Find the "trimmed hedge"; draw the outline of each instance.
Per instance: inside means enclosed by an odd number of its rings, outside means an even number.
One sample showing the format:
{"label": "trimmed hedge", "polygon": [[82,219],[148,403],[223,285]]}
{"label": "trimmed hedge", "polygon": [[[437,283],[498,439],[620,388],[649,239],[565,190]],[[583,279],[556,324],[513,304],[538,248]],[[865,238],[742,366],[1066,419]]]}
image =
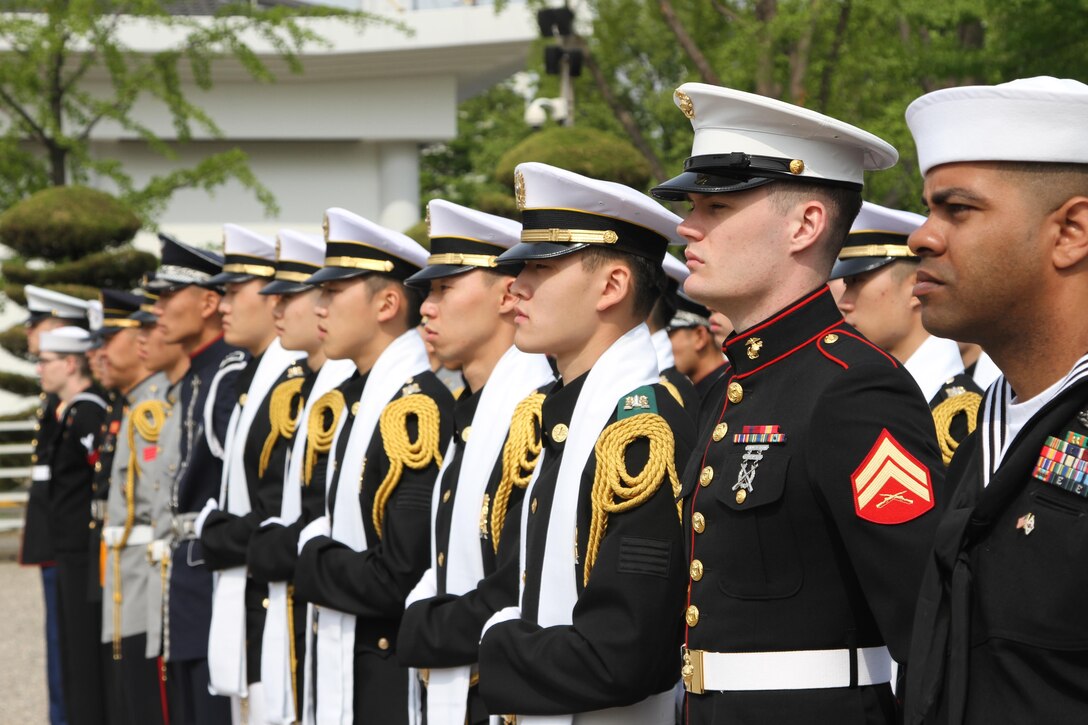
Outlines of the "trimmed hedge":
{"label": "trimmed hedge", "polygon": [[[0,333],[0,347],[17,356],[25,358],[28,356],[28,347],[26,327],[22,323],[18,323]],[[1,416],[0,420],[4,420]]]}
{"label": "trimmed hedge", "polygon": [[23,396],[37,395],[40,390],[39,380],[36,378],[6,371],[0,371],[0,389],[13,394]]}
{"label": "trimmed hedge", "polygon": [[[99,289],[95,287],[73,284],[51,284],[46,287],[52,290],[78,298],[88,300],[99,299]],[[24,285],[5,284],[2,291],[7,298],[19,305],[26,307],[26,301]]]}
{"label": "trimmed hedge", "polygon": [[532,161],[545,163],[593,178],[617,182],[641,190],[647,188],[651,181],[652,171],[642,155],[627,141],[599,130],[582,127],[566,127],[558,126],[536,132],[509,150],[499,159],[494,176],[499,183],[512,190],[515,167],[520,163]]}
{"label": "trimmed hedge", "polygon": [[13,205],[0,215],[0,243],[12,248],[18,255],[28,258],[43,258],[54,261],[74,259],[131,241],[141,226],[140,218],[120,201],[106,193],[83,186],[63,186],[44,189]]}
{"label": "trimmed hedge", "polygon": [[0,269],[8,282],[51,287],[61,284],[76,284],[88,287],[126,289],[138,286],[143,275],[153,272],[159,262],[154,255],[131,247],[92,253],[75,260],[59,263],[43,269],[31,269],[23,259],[13,259],[5,261]]}

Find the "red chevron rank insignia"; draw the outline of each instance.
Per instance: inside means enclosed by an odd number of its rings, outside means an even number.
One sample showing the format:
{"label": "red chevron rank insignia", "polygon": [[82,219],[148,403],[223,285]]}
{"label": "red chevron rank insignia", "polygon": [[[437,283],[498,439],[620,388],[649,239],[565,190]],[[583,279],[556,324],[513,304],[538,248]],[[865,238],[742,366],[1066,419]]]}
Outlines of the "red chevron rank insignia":
{"label": "red chevron rank insignia", "polygon": [[900,524],[911,520],[934,508],[934,497],[929,469],[903,448],[885,428],[863,461],[851,477],[856,512],[859,517],[878,524]]}

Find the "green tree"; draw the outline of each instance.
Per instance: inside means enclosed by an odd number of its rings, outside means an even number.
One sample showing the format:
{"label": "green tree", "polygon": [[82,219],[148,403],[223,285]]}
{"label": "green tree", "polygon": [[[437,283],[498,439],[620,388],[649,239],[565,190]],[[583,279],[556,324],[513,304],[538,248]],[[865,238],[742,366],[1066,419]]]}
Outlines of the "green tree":
{"label": "green tree", "polygon": [[[255,82],[274,82],[273,60],[295,74],[302,71],[300,51],[325,42],[309,19],[333,17],[360,27],[379,18],[305,3],[276,5],[232,1],[218,5],[214,15],[195,16],[176,13],[178,5],[164,0],[3,0],[0,18],[0,111],[7,120],[0,138],[0,210],[41,187],[86,183],[93,176],[111,181],[123,199],[145,220],[152,220],[173,193],[185,188],[213,189],[233,179],[252,191],[270,214],[277,210],[275,199],[250,171],[246,155],[238,148],[210,155],[195,165],[154,177],[140,188],[116,160],[92,153],[91,135],[99,125],[107,121],[136,136],[167,160],[177,160],[176,148],[132,116],[136,102],[153,101],[167,112],[176,132],[177,144],[183,144],[199,133],[221,138],[219,126],[186,92],[187,78],[201,91],[213,86],[213,65],[225,62],[237,63]],[[137,34],[177,39],[152,53],[136,49],[128,41]],[[261,47],[272,48],[272,56],[257,53]],[[92,78],[106,83],[88,84]]]}

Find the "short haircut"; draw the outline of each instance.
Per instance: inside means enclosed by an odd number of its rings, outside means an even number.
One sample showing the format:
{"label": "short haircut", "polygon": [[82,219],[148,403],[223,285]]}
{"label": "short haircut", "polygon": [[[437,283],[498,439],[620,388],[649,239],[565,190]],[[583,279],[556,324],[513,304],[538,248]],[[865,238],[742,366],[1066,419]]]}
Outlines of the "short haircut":
{"label": "short haircut", "polygon": [[632,281],[632,312],[637,319],[644,320],[648,317],[656,301],[662,296],[666,283],[666,276],[660,263],[655,263],[641,256],[591,245],[578,252],[584,270],[594,272],[606,263],[621,262],[631,271]]}
{"label": "short haircut", "polygon": [[69,353],[68,355],[75,359],[77,365],[76,374],[81,377],[89,380],[92,376],[89,359],[86,354],[78,353]]}
{"label": "short haircut", "polygon": [[423,297],[420,291],[406,285],[399,280],[383,274],[366,274],[364,280],[372,296],[394,285],[399,291],[404,299],[406,317],[404,318],[407,330],[418,326],[422,320],[420,309],[423,301]]}
{"label": "short haircut", "polygon": [[654,330],[666,329],[677,311],[676,291],[678,284],[670,278],[666,278],[664,289],[653,306],[648,319],[650,327]]}
{"label": "short haircut", "polygon": [[823,238],[820,241],[828,275],[842,249],[854,220],[861,209],[862,197],[860,190],[842,187],[791,181],[774,181],[769,186],[769,196],[777,212],[784,214],[798,204],[814,199],[821,201],[828,210],[828,224]]}
{"label": "short haircut", "polygon": [[1088,164],[1036,162],[994,162],[994,166],[1002,171],[1020,176],[1022,180],[1021,187],[1036,197],[1045,213],[1049,213],[1057,209],[1069,199],[1075,196],[1088,196]]}

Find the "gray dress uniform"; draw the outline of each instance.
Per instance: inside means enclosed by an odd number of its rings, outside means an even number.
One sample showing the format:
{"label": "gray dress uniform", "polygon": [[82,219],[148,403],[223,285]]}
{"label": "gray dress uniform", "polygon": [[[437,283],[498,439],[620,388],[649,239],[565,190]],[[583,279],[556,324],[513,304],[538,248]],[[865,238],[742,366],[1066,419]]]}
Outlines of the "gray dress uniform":
{"label": "gray dress uniform", "polygon": [[143,380],[117,403],[125,406],[112,463],[103,537],[106,547],[103,596],[102,643],[112,645],[112,676],[109,681],[110,710],[114,722],[138,724],[162,722],[163,706],[157,662],[144,656],[146,648],[148,579],[146,552],[152,538],[153,497],[144,480],[145,465],[154,462],[160,452],[159,439],[168,406],[164,398],[169,383],[164,373],[156,373]]}

